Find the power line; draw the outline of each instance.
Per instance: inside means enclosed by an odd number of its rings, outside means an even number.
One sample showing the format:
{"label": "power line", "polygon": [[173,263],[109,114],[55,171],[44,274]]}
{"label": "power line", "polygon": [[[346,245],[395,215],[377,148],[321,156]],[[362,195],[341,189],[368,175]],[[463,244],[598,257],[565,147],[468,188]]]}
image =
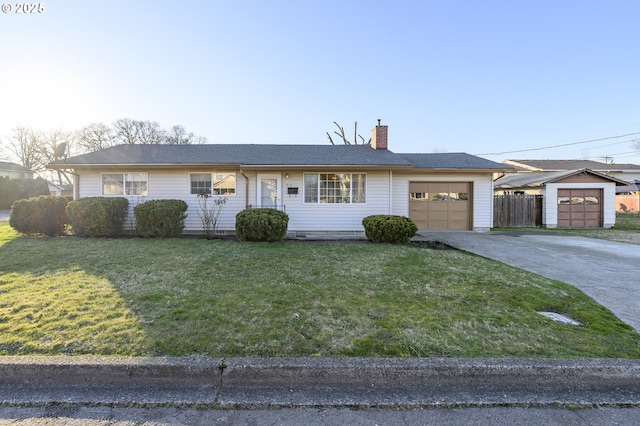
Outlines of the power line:
{"label": "power line", "polygon": [[493,153],[489,153],[477,154],[475,155],[499,155],[516,153],[542,150],[555,148],[559,147],[583,144],[613,139],[625,137],[629,136],[640,135],[640,131],[635,133],[632,133],[602,138],[589,140],[585,141],[561,144],[544,147],[529,149],[509,151]]}

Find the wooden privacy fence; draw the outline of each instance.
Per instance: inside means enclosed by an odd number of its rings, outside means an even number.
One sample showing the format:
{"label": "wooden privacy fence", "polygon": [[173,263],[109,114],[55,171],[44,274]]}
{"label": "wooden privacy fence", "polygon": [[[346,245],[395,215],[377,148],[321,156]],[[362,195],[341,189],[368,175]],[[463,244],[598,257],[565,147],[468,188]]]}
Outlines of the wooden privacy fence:
{"label": "wooden privacy fence", "polygon": [[616,195],[616,212],[632,213],[636,213],[640,212],[640,195]]}
{"label": "wooden privacy fence", "polygon": [[542,226],[542,195],[521,194],[517,195],[494,195],[494,227],[538,227]]}

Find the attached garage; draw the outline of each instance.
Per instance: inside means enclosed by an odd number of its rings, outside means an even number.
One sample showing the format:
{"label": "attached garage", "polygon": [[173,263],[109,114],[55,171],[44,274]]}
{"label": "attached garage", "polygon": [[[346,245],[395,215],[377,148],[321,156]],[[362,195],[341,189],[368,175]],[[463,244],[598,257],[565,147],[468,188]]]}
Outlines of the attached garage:
{"label": "attached garage", "polygon": [[409,216],[416,224],[420,230],[472,230],[472,183],[468,182],[409,182]]}

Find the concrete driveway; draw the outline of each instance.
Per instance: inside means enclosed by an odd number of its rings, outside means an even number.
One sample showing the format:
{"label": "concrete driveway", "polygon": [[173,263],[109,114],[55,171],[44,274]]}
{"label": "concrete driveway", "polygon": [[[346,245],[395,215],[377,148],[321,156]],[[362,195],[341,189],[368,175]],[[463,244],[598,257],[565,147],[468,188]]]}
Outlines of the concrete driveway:
{"label": "concrete driveway", "polygon": [[640,332],[640,245],[615,242],[597,239],[542,232],[488,232],[422,231],[418,234],[426,239],[438,241],[459,249],[508,264],[537,274],[573,285],[610,310],[620,319],[633,327]]}

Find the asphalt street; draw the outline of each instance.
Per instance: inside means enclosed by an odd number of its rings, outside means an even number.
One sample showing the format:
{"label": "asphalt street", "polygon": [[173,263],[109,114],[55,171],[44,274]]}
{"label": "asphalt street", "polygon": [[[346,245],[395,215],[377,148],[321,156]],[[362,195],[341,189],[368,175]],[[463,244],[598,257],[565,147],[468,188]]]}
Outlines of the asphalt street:
{"label": "asphalt street", "polygon": [[129,426],[204,425],[225,426],[236,425],[259,426],[281,425],[285,426],[314,425],[341,425],[358,426],[391,425],[395,426],[448,425],[564,425],[569,426],[600,425],[637,425],[640,418],[640,408],[616,408],[604,407],[580,409],[556,408],[490,407],[406,409],[384,408],[292,408],[237,410],[217,410],[169,407],[151,408],[126,408],[74,406],[48,406],[44,407],[0,407],[0,426]]}

